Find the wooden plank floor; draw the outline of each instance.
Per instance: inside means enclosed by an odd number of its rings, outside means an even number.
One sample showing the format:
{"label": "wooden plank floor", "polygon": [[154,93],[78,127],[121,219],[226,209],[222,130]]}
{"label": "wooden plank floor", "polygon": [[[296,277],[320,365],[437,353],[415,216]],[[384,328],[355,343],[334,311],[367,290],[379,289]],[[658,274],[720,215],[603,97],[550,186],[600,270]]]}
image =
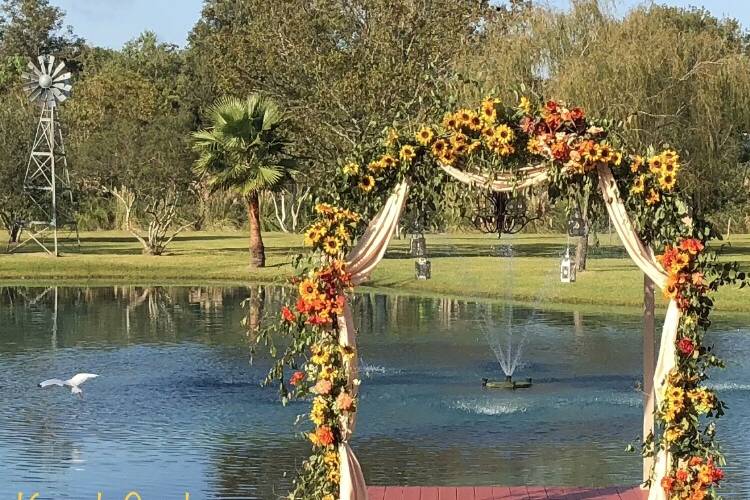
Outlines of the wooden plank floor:
{"label": "wooden plank floor", "polygon": [[614,487],[593,489],[589,488],[523,487],[430,487],[370,486],[368,490],[370,500],[522,500],[645,500],[649,494],[637,487]]}

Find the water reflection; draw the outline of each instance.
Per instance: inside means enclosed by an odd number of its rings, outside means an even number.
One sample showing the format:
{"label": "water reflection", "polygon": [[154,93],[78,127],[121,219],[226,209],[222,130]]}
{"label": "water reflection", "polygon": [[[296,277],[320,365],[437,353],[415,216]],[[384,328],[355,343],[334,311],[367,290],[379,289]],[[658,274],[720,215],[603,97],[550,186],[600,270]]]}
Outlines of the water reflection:
{"label": "water reflection", "polygon": [[[96,490],[117,498],[135,488],[146,498],[177,498],[189,490],[195,498],[273,498],[283,493],[307,445],[293,436],[295,415],[306,410],[304,403],[282,409],[273,390],[258,387],[271,361],[262,357],[249,364],[253,333],[291,297],[289,288],[250,286],[234,288],[190,287],[0,288],[0,370],[4,375],[0,409],[0,497],[36,488],[49,498],[95,498]],[[641,398],[633,383],[641,377],[641,317],[552,312],[494,304],[364,293],[352,303],[361,342],[363,388],[359,423],[354,445],[361,458],[368,481],[374,484],[522,484],[603,485],[636,482],[640,474],[640,459],[622,450],[640,432]],[[741,474],[750,467],[750,440],[744,430],[750,422],[750,342],[746,335],[747,318],[722,322],[713,330],[717,349],[728,358],[729,369],[714,380],[732,409],[718,431],[730,457],[728,492],[750,496],[750,481]],[[533,377],[536,385],[525,391],[483,391],[480,378],[503,375],[481,326],[490,317],[501,334],[527,332],[523,355],[515,368],[518,377]],[[102,376],[87,389],[87,399],[81,403],[64,391],[40,393],[33,386],[51,375],[70,375],[79,371],[94,371]]]}

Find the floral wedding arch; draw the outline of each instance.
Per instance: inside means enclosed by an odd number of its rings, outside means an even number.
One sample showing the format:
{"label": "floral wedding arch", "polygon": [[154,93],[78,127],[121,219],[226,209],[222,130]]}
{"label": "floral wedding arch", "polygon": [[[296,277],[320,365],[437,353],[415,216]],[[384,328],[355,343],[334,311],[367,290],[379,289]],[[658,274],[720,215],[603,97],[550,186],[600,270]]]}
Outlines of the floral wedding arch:
{"label": "floral wedding arch", "polygon": [[[312,454],[301,467],[289,498],[359,500],[368,498],[363,473],[349,443],[355,428],[359,382],[355,331],[347,294],[368,277],[383,257],[401,216],[410,186],[424,180],[424,168],[433,169],[434,176],[507,193],[546,183],[553,199],[587,187],[598,188],[610,218],[629,256],[650,281],[660,288],[669,301],[653,383],[650,399],[654,415],[645,414],[647,426],[653,429],[643,441],[643,454],[652,466],[644,485],[649,488],[649,499],[711,498],[723,477],[723,456],[714,440],[715,419],[723,415],[725,405],[706,384],[708,368],[723,365],[704,341],[713,304],[711,296],[720,286],[733,283],[744,286],[747,282],[735,263],[720,263],[708,243],[718,235],[693,213],[679,191],[680,158],[674,150],[650,151],[644,156],[631,154],[608,133],[608,123],[588,120],[583,110],[552,101],[536,106],[523,95],[515,106],[506,106],[499,99],[487,98],[477,109],[462,109],[446,115],[441,124],[423,126],[404,137],[392,129],[381,147],[342,167],[340,181],[351,196],[351,206],[316,205],[318,220],[306,231],[305,242],[312,251],[294,279],[297,300],[282,308],[279,323],[260,337],[277,357],[266,382],[279,381],[283,402],[291,398],[312,400],[310,413]],[[273,330],[284,335],[285,349],[279,354],[272,345]],[[368,207],[374,214],[366,224],[365,216],[350,209],[356,205]]]}

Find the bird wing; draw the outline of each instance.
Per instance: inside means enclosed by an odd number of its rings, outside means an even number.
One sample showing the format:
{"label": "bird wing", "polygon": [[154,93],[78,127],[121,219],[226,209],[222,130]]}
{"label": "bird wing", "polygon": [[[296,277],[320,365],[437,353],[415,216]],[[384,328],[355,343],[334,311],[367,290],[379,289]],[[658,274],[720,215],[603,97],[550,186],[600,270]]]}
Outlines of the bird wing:
{"label": "bird wing", "polygon": [[99,376],[95,374],[83,373],[79,373],[67,381],[66,383],[71,386],[76,387],[82,384],[88,380]]}
{"label": "bird wing", "polygon": [[45,388],[51,386],[60,386],[60,387],[64,386],[64,382],[62,380],[56,379],[50,379],[42,382],[37,385],[41,388]]}

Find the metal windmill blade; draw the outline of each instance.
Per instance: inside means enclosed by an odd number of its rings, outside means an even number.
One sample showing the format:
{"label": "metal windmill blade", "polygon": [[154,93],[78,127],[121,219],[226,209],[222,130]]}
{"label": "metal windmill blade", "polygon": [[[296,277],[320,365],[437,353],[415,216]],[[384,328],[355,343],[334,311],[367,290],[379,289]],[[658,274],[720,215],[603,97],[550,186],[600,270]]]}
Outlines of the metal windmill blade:
{"label": "metal windmill blade", "polygon": [[38,65],[33,62],[29,62],[27,66],[30,71],[22,74],[24,82],[23,87],[28,94],[31,101],[35,101],[48,106],[53,106],[66,100],[69,96],[72,87],[69,82],[72,73],[65,71],[65,65],[62,61],[57,64],[55,57],[50,55],[42,55],[37,57]]}

